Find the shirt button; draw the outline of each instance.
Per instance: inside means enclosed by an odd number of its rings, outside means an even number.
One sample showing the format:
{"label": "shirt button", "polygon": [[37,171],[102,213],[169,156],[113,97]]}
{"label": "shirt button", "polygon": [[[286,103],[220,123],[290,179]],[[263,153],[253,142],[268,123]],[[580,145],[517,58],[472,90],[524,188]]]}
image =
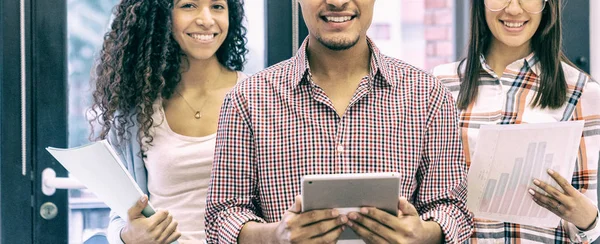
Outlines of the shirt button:
{"label": "shirt button", "polygon": [[342,145],[338,145],[336,149],[337,153],[344,153],[344,146]]}

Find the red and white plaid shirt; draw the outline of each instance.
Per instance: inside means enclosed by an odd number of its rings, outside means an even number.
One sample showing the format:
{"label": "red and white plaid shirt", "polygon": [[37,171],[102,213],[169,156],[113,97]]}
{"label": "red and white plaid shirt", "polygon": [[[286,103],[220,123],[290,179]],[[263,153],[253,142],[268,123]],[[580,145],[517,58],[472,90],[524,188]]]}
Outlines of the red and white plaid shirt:
{"label": "red and white plaid shirt", "polygon": [[384,172],[399,172],[401,176],[400,196],[405,196],[413,203],[423,219],[439,222],[447,242],[458,243],[470,236],[472,229],[472,216],[466,206],[466,169],[457,124],[456,110],[451,94],[432,76],[399,60],[384,56],[369,39],[371,53],[370,74],[362,79],[343,116],[339,116],[324,91],[312,81],[306,53],[306,40],[295,57],[275,65],[238,84],[227,96],[221,111],[218,129],[214,164],[207,199],[206,232],[209,243],[235,243],[243,225],[248,221],[277,222],[294,201],[294,197],[300,194],[300,178],[308,174],[330,174]]}

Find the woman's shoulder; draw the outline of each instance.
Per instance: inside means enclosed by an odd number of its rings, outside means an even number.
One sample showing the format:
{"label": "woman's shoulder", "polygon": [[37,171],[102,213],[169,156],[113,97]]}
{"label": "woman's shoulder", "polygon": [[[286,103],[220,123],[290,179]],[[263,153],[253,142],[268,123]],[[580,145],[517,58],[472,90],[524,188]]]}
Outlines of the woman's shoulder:
{"label": "woman's shoulder", "polygon": [[586,77],[582,92],[581,98],[582,102],[590,105],[590,107],[594,107],[596,110],[596,114],[600,116],[600,106],[597,105],[600,104],[600,83],[596,80],[586,75]]}
{"label": "woman's shoulder", "polygon": [[462,62],[458,61],[456,62],[439,65],[434,68],[432,72],[435,77],[446,87],[447,87],[456,99],[457,94],[460,87],[460,78],[458,72],[458,68]]}
{"label": "woman's shoulder", "polygon": [[596,80],[592,78],[589,74],[576,67],[575,67],[568,63],[562,61],[562,65],[564,76],[569,88],[576,88],[574,89],[580,88],[587,92],[600,96],[600,83]]}
{"label": "woman's shoulder", "polygon": [[581,79],[592,80],[590,75],[578,68],[569,63],[563,61],[561,64],[565,78],[568,84],[571,85],[576,85],[576,83],[581,82],[582,82]]}
{"label": "woman's shoulder", "polygon": [[574,92],[578,91],[580,95],[579,103],[586,114],[593,114],[600,115],[600,106],[597,105],[600,104],[600,83],[585,72],[575,67],[568,63],[562,62],[563,71],[569,90]]}
{"label": "woman's shoulder", "polygon": [[459,78],[457,70],[461,62],[457,60],[457,62],[448,63],[439,65],[433,68],[432,72],[435,77],[441,80],[448,79],[457,79]]}

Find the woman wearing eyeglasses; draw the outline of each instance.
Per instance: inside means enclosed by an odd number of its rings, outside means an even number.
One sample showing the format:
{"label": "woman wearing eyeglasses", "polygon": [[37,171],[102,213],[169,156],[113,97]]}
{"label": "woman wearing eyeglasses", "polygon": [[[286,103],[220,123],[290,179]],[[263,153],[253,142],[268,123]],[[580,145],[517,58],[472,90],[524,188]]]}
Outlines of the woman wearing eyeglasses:
{"label": "woman wearing eyeglasses", "polygon": [[[486,220],[475,217],[474,232],[470,241],[474,243],[556,243],[569,242],[582,243],[594,241],[600,234],[597,204],[597,173],[600,151],[600,85],[566,59],[561,50],[561,0],[471,0],[471,34],[467,57],[461,61],[436,67],[433,72],[451,91],[457,102],[463,143],[468,165],[476,147],[479,127],[484,124],[506,124],[537,123],[578,120],[585,120],[584,131],[582,135],[574,175],[561,175],[549,170],[548,175],[561,186],[555,189],[546,182],[534,178],[530,179],[537,187],[532,187],[526,195],[515,197],[531,197],[540,206],[559,216],[562,220],[557,228],[545,228]],[[567,176],[572,179],[571,185],[566,181]]]}

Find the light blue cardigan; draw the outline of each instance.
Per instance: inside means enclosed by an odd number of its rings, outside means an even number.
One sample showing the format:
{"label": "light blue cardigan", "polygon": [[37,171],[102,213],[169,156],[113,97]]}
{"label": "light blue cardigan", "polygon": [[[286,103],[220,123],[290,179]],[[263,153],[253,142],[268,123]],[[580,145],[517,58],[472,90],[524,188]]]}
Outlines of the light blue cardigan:
{"label": "light blue cardigan", "polygon": [[[144,194],[148,195],[147,184],[147,173],[144,162],[140,155],[141,149],[137,139],[137,135],[139,131],[139,127],[138,123],[134,121],[132,127],[128,129],[126,133],[129,133],[130,137],[127,141],[122,141],[119,146],[117,132],[113,129],[110,130],[108,136],[108,141],[113,147],[116,153],[120,156],[125,168],[126,168],[139,186]],[[113,211],[111,211],[109,225],[107,231],[107,237],[110,244],[124,244],[120,237],[120,233],[127,223],[125,220],[120,217]]]}

